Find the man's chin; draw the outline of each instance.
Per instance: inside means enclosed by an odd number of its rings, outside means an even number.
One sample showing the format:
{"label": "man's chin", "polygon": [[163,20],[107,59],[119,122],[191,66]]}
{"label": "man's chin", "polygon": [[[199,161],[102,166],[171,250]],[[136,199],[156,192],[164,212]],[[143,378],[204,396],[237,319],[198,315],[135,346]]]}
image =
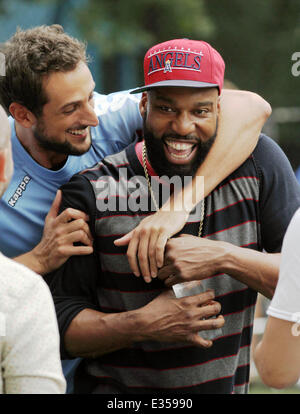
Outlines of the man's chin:
{"label": "man's chin", "polygon": [[85,145],[77,146],[75,146],[73,145],[69,147],[69,150],[67,150],[67,155],[80,156],[86,153],[90,150],[91,146],[91,141]]}

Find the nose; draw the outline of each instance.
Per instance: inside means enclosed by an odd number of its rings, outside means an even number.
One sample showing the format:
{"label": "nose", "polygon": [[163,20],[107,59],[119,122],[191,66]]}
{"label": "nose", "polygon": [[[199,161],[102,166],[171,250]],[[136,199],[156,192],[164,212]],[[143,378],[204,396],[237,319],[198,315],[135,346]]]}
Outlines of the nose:
{"label": "nose", "polygon": [[172,130],[179,135],[185,136],[191,134],[196,131],[195,130],[195,126],[194,122],[187,113],[183,112],[178,114],[174,120],[173,118],[172,125]]}
{"label": "nose", "polygon": [[96,126],[100,123],[99,122],[98,118],[95,112],[93,104],[89,103],[88,102],[86,106],[84,109],[84,113],[82,119],[82,123],[89,126]]}

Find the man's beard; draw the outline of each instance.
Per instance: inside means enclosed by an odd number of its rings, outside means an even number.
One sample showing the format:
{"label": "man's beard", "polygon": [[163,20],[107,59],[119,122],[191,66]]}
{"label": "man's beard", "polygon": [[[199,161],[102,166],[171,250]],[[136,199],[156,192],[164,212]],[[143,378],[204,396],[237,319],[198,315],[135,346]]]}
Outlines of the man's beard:
{"label": "man's beard", "polygon": [[[38,143],[40,147],[48,151],[51,151],[59,154],[79,156],[87,152],[90,148],[91,144],[91,139],[87,148],[81,149],[76,148],[76,147],[66,140],[63,142],[57,142],[56,138],[52,136],[47,135],[45,126],[43,120],[39,120],[37,124],[35,129],[33,130],[33,134]],[[77,129],[84,128],[81,127]]]}
{"label": "man's beard", "polygon": [[[146,117],[145,115],[143,126],[143,131],[147,152],[147,157],[151,165],[155,172],[159,177],[166,176],[170,178],[178,175],[184,181],[184,177],[193,179],[199,167],[204,161],[214,142],[217,134],[218,122],[216,122],[216,128],[214,134],[207,140],[203,142],[197,137],[190,135],[182,136],[174,133],[164,134],[161,138],[157,138],[146,126]],[[188,140],[196,141],[197,148],[195,156],[190,163],[183,165],[172,163],[166,158],[164,146],[166,138],[173,139],[177,139],[181,141]]]}

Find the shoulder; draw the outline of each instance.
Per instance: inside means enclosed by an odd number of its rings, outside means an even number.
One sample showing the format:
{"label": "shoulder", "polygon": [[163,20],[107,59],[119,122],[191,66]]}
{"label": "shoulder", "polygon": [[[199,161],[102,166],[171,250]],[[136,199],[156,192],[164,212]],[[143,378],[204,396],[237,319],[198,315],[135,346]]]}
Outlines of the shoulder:
{"label": "shoulder", "polygon": [[73,176],[72,180],[80,180],[79,176],[83,181],[86,179],[92,182],[100,177],[107,176],[115,176],[120,168],[129,166],[129,160],[127,155],[128,151],[134,147],[135,143],[133,143],[128,146],[128,148],[114,154],[108,155],[99,162],[92,166],[93,167],[88,168]]}
{"label": "shoulder", "polygon": [[138,109],[140,98],[140,94],[135,95],[131,94],[129,90],[125,91],[116,92],[106,95],[100,94],[96,92],[94,94],[94,99],[95,111],[98,116],[102,116],[106,114],[117,112],[121,110],[127,111],[133,108]]}
{"label": "shoulder", "polygon": [[72,208],[80,210],[91,216],[94,216],[97,200],[101,195],[106,198],[110,183],[119,181],[119,172],[121,167],[126,166],[128,162],[125,149],[119,153],[108,156],[93,166],[73,175],[69,181],[61,186],[62,195],[63,195],[60,207],[60,212],[68,208]]}
{"label": "shoulder", "polygon": [[94,100],[94,109],[100,123],[95,127],[91,127],[93,142],[93,148],[101,155],[98,159],[102,158],[107,154],[115,153],[121,150],[131,143],[141,130],[143,123],[139,108],[140,95],[136,96],[129,93],[129,91],[123,91],[106,95],[102,95],[95,93]]}
{"label": "shoulder", "polygon": [[[252,154],[254,160],[261,166],[267,168],[274,169],[283,167],[291,170],[291,166],[289,161],[286,155],[277,142],[271,138],[264,134],[261,134],[258,141],[257,145]],[[273,163],[276,162],[276,164]]]}
{"label": "shoulder", "polygon": [[0,282],[1,294],[3,294],[3,299],[1,309],[5,302],[7,307],[19,307],[21,302],[24,307],[27,302],[31,306],[33,305],[32,300],[34,297],[34,301],[42,301],[50,298],[50,293],[48,287],[40,275],[38,275],[26,267],[6,257],[0,253]]}

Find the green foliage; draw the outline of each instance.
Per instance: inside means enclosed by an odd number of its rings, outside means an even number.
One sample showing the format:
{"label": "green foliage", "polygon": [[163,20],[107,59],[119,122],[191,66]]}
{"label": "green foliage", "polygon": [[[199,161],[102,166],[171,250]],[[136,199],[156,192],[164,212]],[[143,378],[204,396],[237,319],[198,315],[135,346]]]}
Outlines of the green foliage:
{"label": "green foliage", "polygon": [[77,18],[79,23],[82,28],[84,36],[98,46],[103,56],[110,56],[113,54],[120,54],[135,55],[140,51],[145,52],[145,50],[153,44],[175,37],[185,37],[202,38],[208,36],[213,30],[213,24],[205,13],[202,0],[126,0],[88,0],[82,8],[77,10]]}
{"label": "green foliage", "polygon": [[217,28],[211,40],[222,53],[227,64],[226,75],[241,88],[245,88],[257,91],[271,99],[271,103],[276,106],[295,105],[299,102],[297,88],[299,91],[299,79],[293,77],[291,73],[291,57],[294,51],[300,50],[300,32],[299,28],[300,16],[300,2],[292,0],[254,0],[250,2],[239,0],[205,0],[206,11]]}
{"label": "green foliage", "polygon": [[[184,37],[207,40],[223,55],[226,65],[226,78],[235,84],[238,88],[255,91],[264,97],[274,107],[299,106],[300,76],[294,77],[291,72],[293,62],[291,58],[294,52],[300,52],[300,0],[119,0],[25,0],[33,5],[47,3],[53,7],[53,23],[63,23],[66,10],[78,27],[80,36],[93,46],[93,53],[99,51],[101,68],[101,89],[103,93],[115,91],[121,87],[133,87],[143,82],[142,64],[145,51],[154,44],[176,37]],[[279,142],[293,149],[289,156],[295,166],[300,152],[299,123],[280,124],[279,133]],[[4,11],[7,4],[4,0],[0,0],[0,13]]]}

